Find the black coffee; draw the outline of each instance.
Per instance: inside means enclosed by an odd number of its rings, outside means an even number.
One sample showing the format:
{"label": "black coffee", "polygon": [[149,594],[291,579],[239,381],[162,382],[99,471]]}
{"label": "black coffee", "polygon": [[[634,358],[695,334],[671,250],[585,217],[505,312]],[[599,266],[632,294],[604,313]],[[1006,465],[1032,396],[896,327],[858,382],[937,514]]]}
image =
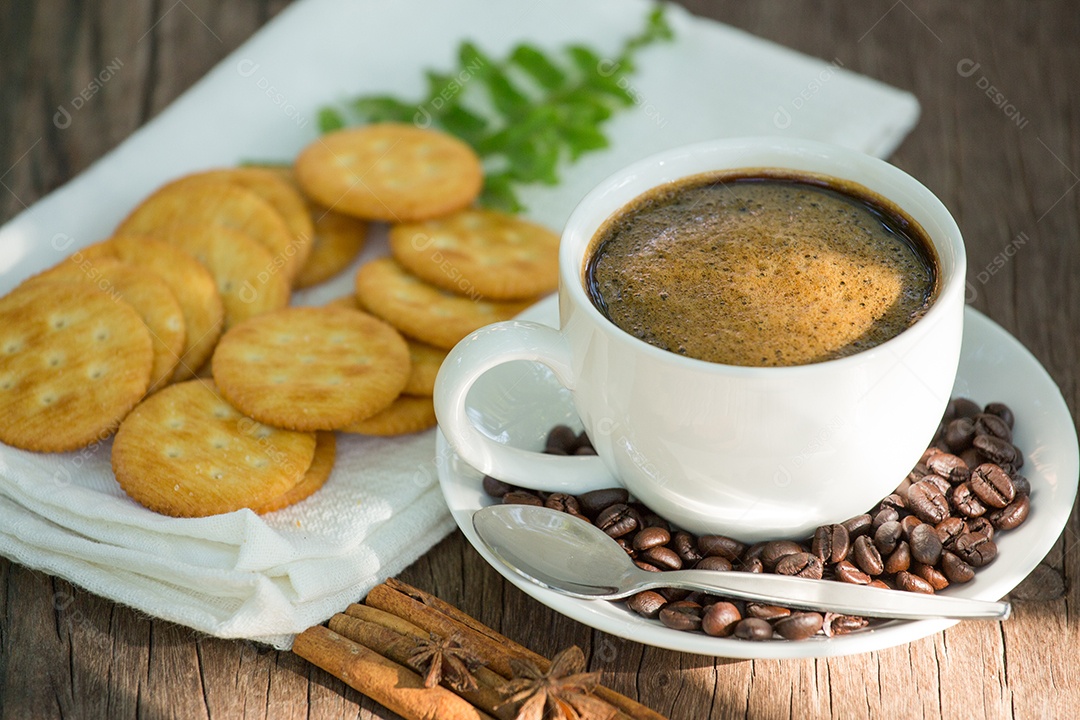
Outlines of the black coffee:
{"label": "black coffee", "polygon": [[937,258],[924,231],[898,207],[861,186],[822,176],[786,174],[782,171],[754,170],[692,177],[640,196],[617,213],[594,237],[583,274],[593,304],[620,328],[644,341],[670,351],[711,362],[749,366],[785,366],[807,364],[850,355],[882,343],[903,331],[926,312],[938,290]]}

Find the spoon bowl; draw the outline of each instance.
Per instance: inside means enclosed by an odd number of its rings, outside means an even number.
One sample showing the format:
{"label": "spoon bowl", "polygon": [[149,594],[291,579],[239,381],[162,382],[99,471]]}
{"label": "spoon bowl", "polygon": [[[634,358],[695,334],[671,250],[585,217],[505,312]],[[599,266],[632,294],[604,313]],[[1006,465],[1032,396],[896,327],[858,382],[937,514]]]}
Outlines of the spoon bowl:
{"label": "spoon bowl", "polygon": [[516,504],[485,507],[473,514],[473,525],[480,539],[500,561],[519,575],[543,587],[568,596],[589,599],[621,599],[645,590],[666,587],[701,591],[762,603],[856,615],[902,619],[951,618],[1004,620],[1010,615],[1009,603],[888,590],[833,581],[735,571],[683,570],[654,573],[637,568],[624,550],[600,529],[568,514],[548,508]]}

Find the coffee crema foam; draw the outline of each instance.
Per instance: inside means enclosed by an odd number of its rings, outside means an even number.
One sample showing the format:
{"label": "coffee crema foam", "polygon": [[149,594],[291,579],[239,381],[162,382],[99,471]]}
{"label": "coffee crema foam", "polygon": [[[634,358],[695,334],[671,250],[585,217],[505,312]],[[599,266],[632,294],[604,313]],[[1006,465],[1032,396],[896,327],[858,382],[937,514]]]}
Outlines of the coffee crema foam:
{"label": "coffee crema foam", "polygon": [[646,194],[618,212],[594,237],[585,274],[587,289],[595,305],[618,327],[652,345],[696,359],[741,366],[794,366],[843,357],[871,348],[897,335],[925,313],[936,292],[936,263],[929,241],[914,221],[864,188],[824,177],[754,174],[747,176],[697,176]]}

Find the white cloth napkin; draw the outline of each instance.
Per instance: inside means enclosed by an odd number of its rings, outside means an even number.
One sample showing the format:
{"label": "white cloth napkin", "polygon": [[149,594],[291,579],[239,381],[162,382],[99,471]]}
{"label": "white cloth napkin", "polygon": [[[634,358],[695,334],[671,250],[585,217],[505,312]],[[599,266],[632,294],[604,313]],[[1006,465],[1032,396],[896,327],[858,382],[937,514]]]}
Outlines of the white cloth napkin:
{"label": "white cloth napkin", "polygon": [[[340,437],[335,468],[325,488],[299,505],[261,517],[247,510],[203,519],[172,519],[150,512],[128,500],[111,475],[109,441],[76,453],[41,455],[0,446],[0,553],[26,566],[52,573],[110,599],[217,636],[249,638],[288,648],[293,634],[330,616],[415,560],[454,527],[438,488],[433,431],[399,439]],[[398,1],[303,0],[287,8],[162,113],[92,167],[0,228],[0,293],[80,247],[102,238],[153,187],[185,172],[252,159],[289,159],[316,135],[315,117],[320,104],[362,93],[386,92],[419,98],[424,88],[423,69],[452,69],[458,43],[467,37],[498,58],[523,39],[551,49],[580,42],[614,55],[623,39],[640,29],[649,6],[644,0],[547,0],[541,3]],[[767,134],[808,137],[887,156],[915,123],[919,109],[914,97],[844,70],[842,59],[815,60],[673,7],[667,10],[677,41],[643,50],[629,89],[639,101],[607,125],[612,146],[564,169],[560,186],[527,190],[522,196],[533,219],[558,229],[587,190],[621,166],[658,150],[712,137]],[[295,298],[297,303],[317,303],[351,290],[351,272]],[[384,239],[374,239],[360,261],[386,253]]]}

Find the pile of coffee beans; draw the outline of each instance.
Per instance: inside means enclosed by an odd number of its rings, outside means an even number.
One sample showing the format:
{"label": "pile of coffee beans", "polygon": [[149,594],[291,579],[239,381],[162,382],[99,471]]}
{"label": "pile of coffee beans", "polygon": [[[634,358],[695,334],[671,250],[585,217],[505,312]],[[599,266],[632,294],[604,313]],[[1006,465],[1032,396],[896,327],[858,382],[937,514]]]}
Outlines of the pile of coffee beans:
{"label": "pile of coffee beans", "polygon": [[[722,535],[695,535],[677,528],[629,496],[624,488],[611,488],[575,495],[529,491],[485,476],[484,491],[503,502],[544,506],[572,514],[601,528],[622,547],[640,569],[655,572],[692,568],[765,572],[927,593],[970,581],[977,570],[997,558],[996,532],[1011,530],[1025,521],[1030,511],[1030,483],[1020,472],[1024,462],[1023,454],[1012,442],[1013,412],[1001,402],[981,407],[967,398],[952,399],[930,447],[897,489],[868,512],[834,525],[821,526],[804,541],[776,540],[749,545]],[[815,612],[725,598],[704,593],[666,588],[641,592],[624,601],[632,611],[676,629],[751,640],[804,640],[820,633],[830,637],[861,630],[876,622],[864,617]],[[587,436],[560,425],[548,434],[545,453],[564,455],[596,454]]]}

